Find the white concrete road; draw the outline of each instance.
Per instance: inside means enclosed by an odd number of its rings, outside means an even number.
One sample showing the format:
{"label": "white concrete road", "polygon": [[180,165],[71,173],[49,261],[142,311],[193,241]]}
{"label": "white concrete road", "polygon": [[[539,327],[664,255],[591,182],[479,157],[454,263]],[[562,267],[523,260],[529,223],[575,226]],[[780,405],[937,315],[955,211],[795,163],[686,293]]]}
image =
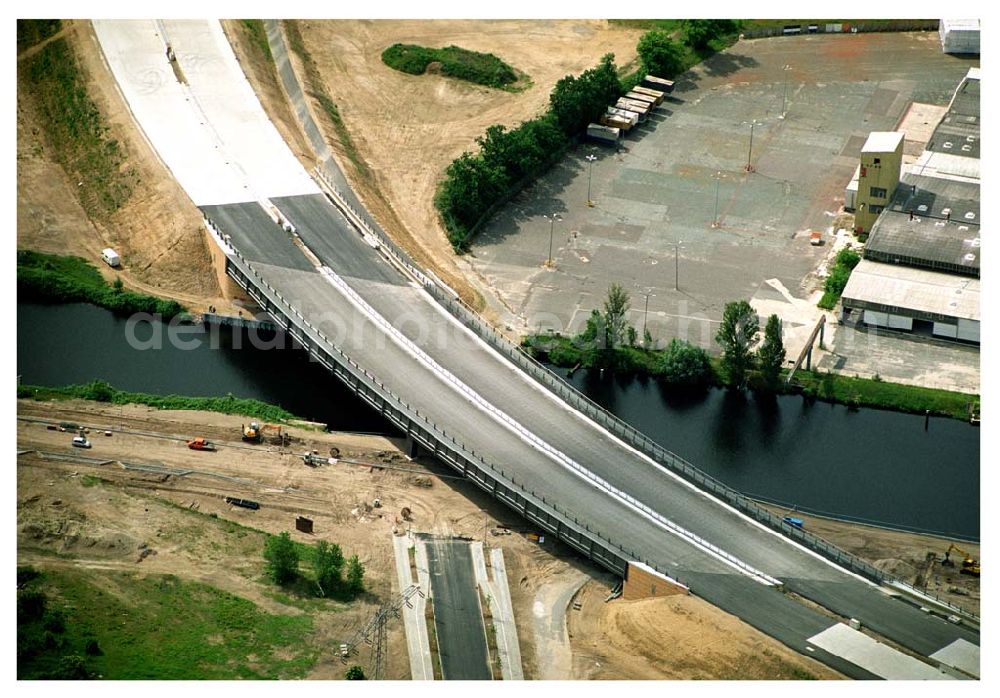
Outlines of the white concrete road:
{"label": "white concrete road", "polygon": [[[263,200],[272,197],[320,193],[319,189],[292,154],[264,112],[243,73],[218,21],[198,20],[95,20],[93,24],[107,62],[136,120],[172,174],[198,206]],[[171,44],[188,84],[179,82],[166,58],[166,45]],[[194,108],[176,110],[177,102],[186,102]]]}
{"label": "white concrete road", "polygon": [[496,633],[497,648],[503,680],[524,680],[517,632],[503,557],[502,549],[494,548],[489,551],[493,575],[491,580],[487,570],[482,541],[470,543],[476,580],[489,602],[492,620]]}
{"label": "white concrete road", "polygon": [[884,679],[897,680],[938,680],[954,678],[931,666],[878,641],[842,623],[839,623],[808,639],[810,643],[836,656],[841,657],[859,666]]}
{"label": "white concrete road", "polygon": [[412,607],[404,606],[402,610],[407,646],[410,659],[411,675],[412,680],[434,680],[430,647],[425,617],[426,599],[429,589],[426,578],[422,579],[418,570],[418,580],[413,580],[409,558],[409,551],[412,546],[409,537],[393,535],[393,547],[400,592],[417,583],[424,595],[417,594],[410,599]]}

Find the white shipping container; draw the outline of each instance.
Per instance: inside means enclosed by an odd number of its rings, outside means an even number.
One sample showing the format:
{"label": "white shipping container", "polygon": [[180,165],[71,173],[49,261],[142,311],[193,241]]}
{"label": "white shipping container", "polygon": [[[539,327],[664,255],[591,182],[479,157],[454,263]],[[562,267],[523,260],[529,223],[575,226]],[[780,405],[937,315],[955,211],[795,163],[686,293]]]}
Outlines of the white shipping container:
{"label": "white shipping container", "polygon": [[620,129],[604,126],[600,124],[590,123],[587,128],[587,136],[592,139],[609,144],[617,144],[620,138],[621,133]]}
{"label": "white shipping container", "polygon": [[912,330],[912,318],[904,316],[890,314],[888,317],[888,327],[895,329]]}
{"label": "white shipping container", "polygon": [[932,335],[944,337],[955,338],[957,337],[957,325],[940,322],[933,322]]}
{"label": "white shipping container", "polygon": [[978,343],[980,342],[980,322],[972,320],[959,319],[957,327],[957,338],[968,341],[972,341]]}
{"label": "white shipping container", "polygon": [[864,323],[868,325],[882,326],[884,327],[888,326],[888,314],[886,313],[869,310],[864,311],[863,319]]}

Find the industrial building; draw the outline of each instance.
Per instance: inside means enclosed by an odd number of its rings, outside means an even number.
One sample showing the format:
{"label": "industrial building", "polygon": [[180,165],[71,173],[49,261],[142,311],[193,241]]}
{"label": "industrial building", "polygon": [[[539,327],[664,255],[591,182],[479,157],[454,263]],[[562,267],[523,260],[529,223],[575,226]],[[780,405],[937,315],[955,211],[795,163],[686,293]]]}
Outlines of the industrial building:
{"label": "industrial building", "polygon": [[917,161],[904,167],[896,157],[902,147],[903,133],[872,133],[862,151],[856,184],[852,183],[855,207],[855,231],[869,235],[862,260],[854,270],[842,295],[841,320],[890,329],[912,331],[978,344],[980,340],[980,270],[981,266],[979,69],[972,68],[959,85],[948,108]]}
{"label": "industrial building", "polygon": [[943,52],[955,54],[980,54],[980,20],[976,19],[954,20],[941,19],[939,25],[939,34]]}

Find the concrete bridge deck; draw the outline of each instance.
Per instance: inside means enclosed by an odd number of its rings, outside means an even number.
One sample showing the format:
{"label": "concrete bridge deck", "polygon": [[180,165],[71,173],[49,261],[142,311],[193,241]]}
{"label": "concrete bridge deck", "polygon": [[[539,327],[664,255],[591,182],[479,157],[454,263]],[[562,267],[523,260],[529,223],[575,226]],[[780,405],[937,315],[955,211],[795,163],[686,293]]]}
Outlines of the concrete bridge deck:
{"label": "concrete bridge deck", "polygon": [[[694,592],[780,640],[852,676],[870,677],[866,670],[809,644],[809,639],[832,625],[832,620],[766,583],[771,579],[842,616],[860,619],[865,625],[926,657],[960,639],[978,644],[978,634],[917,610],[692,486],[567,405],[460,324],[415,283],[401,274],[367,243],[311,181],[291,155],[272,141],[277,135],[252,95],[238,85],[245,81],[216,22],[95,22],[104,53],[137,119],[166,164],[220,232],[229,236],[229,258],[254,284],[280,292],[292,320],[341,350],[407,405],[458,443],[463,451],[494,466],[503,477],[559,510],[564,518],[623,547],[632,558],[651,563],[691,587]],[[164,54],[168,40],[180,60],[189,85],[178,88]],[[200,153],[217,186],[191,167]],[[270,215],[276,209],[297,233],[285,232]]]}

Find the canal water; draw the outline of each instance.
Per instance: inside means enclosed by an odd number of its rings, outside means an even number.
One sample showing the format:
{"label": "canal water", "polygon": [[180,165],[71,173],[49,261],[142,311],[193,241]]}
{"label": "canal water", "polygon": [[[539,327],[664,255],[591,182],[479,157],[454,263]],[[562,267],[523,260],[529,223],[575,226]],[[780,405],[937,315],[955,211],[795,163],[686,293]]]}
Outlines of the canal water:
{"label": "canal water", "polygon": [[[979,540],[979,429],[957,420],[932,417],[926,430],[924,417],[877,410],[857,410],[793,396],[762,398],[715,389],[695,397],[674,395],[655,380],[599,376],[596,372],[578,371],[568,380],[594,400],[674,452],[734,488],[754,496],[804,510],[904,529]],[[173,332],[160,323],[131,323],[102,309],[84,304],[46,305],[18,304],[18,373],[22,383],[58,386],[101,378],[121,389],[163,394],[252,397],[281,406],[294,413],[341,430],[388,432],[390,426],[302,351],[290,347],[262,350],[252,345],[270,340],[267,333],[251,336],[244,331],[187,327]]]}

